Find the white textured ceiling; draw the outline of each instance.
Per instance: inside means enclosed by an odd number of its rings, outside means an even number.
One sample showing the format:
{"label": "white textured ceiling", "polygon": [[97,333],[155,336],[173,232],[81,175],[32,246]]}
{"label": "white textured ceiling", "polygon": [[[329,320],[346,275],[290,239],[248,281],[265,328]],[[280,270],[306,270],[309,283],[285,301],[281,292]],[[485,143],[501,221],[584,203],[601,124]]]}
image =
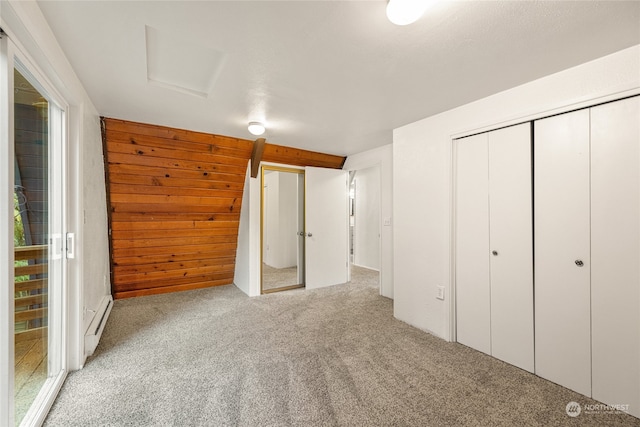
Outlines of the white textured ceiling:
{"label": "white textured ceiling", "polygon": [[[64,1],[39,0],[40,7],[100,114],[105,116],[252,139],[246,128],[248,121],[265,121],[267,142],[341,155],[349,155],[392,142],[392,129],[403,125],[636,44],[640,43],[640,2],[597,1],[437,1],[417,23],[403,27],[393,25],[385,17],[386,1]],[[174,34],[179,43],[224,54],[224,61],[207,96],[198,96],[148,82],[145,25],[165,34]]]}

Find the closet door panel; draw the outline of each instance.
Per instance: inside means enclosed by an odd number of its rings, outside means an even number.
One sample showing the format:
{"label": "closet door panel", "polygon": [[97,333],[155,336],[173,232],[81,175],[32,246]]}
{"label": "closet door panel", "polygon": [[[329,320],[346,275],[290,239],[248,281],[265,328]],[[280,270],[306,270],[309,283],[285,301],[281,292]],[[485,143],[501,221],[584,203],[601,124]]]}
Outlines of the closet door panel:
{"label": "closet door panel", "polygon": [[461,139],[456,142],[457,155],[456,188],[456,302],[457,324],[457,342],[491,355],[490,307],[489,256],[488,170],[488,157],[487,134],[483,134]]}
{"label": "closet door panel", "polygon": [[532,218],[531,123],[525,123],[489,133],[489,168],[490,240],[491,323],[491,347],[493,356],[533,373],[534,367],[533,306],[533,265]]}
{"label": "closet door panel", "polygon": [[591,113],[592,187],[591,191],[592,233],[591,271],[592,309],[592,365],[593,397],[608,404],[629,404],[631,413],[640,417],[640,97],[636,97],[592,108]]}
{"label": "closet door panel", "polygon": [[535,372],[540,376],[586,395],[591,395],[590,282],[590,258],[589,141],[589,110],[580,110],[535,122],[534,151],[534,177],[535,307]]}

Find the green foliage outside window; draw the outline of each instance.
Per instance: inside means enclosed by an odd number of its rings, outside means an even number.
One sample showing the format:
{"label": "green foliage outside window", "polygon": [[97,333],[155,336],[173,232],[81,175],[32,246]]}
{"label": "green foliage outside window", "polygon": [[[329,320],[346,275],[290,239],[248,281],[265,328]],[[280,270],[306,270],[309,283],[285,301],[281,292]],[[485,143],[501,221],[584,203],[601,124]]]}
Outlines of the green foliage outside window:
{"label": "green foliage outside window", "polygon": [[[14,247],[26,246],[26,242],[24,230],[24,226],[22,221],[22,217],[20,211],[20,203],[17,195],[14,191]],[[28,260],[19,260],[15,262],[15,266],[23,266],[28,265]],[[15,282],[21,282],[29,279],[29,276],[20,276],[15,278]]]}
{"label": "green foliage outside window", "polygon": [[20,211],[20,204],[18,199],[18,195],[14,191],[14,246],[18,247],[26,245],[26,241],[24,232],[24,228]]}

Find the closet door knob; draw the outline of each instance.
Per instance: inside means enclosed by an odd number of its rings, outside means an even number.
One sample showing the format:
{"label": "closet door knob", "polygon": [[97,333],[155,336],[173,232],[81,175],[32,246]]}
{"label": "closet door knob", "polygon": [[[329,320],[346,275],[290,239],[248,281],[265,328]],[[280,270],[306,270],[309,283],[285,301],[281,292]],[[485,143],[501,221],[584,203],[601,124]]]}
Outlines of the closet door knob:
{"label": "closet door knob", "polygon": [[498,252],[494,250],[493,249],[492,253],[494,256],[498,256]]}
{"label": "closet door knob", "polygon": [[584,264],[582,260],[576,260],[575,263],[578,267],[582,267]]}
{"label": "closet door knob", "polygon": [[307,233],[307,237],[312,237],[312,233],[308,232],[310,233]]}

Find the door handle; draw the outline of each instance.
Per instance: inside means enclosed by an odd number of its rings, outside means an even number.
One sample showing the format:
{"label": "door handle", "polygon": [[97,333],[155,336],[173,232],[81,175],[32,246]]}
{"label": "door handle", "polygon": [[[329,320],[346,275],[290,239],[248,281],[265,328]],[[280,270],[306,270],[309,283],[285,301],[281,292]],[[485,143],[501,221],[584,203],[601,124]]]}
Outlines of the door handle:
{"label": "door handle", "polygon": [[578,267],[582,267],[584,264],[582,260],[576,260],[575,263]]}
{"label": "door handle", "polygon": [[310,232],[308,232],[307,235],[307,237],[312,237],[312,233]]}
{"label": "door handle", "polygon": [[70,259],[74,259],[75,257],[75,237],[74,233],[67,233],[66,236],[67,258]]}
{"label": "door handle", "polygon": [[495,250],[493,250],[492,253],[494,256],[498,256],[498,252]]}

